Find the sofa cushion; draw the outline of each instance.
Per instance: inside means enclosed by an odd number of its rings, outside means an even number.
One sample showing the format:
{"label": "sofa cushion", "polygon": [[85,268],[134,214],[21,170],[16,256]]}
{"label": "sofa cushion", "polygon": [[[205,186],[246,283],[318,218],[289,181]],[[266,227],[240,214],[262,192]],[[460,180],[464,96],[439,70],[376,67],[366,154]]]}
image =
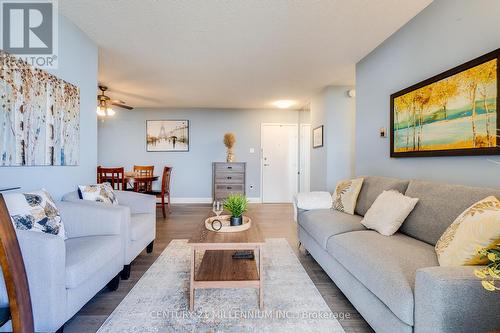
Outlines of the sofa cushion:
{"label": "sofa cushion", "polygon": [[155,220],[155,216],[152,214],[148,214],[143,213],[139,214],[132,214],[130,224],[130,240],[134,241],[141,239],[147,235],[153,231],[151,231],[154,226]]}
{"label": "sofa cushion", "polygon": [[357,215],[352,215],[334,210],[330,209],[324,209],[322,210],[313,210],[305,212],[299,215],[299,224],[325,249],[329,238],[334,235],[352,231],[363,230],[367,229],[360,223],[362,217]]}
{"label": "sofa cushion", "polygon": [[[99,273],[101,269],[120,254],[122,242],[119,236],[89,236],[69,239],[65,241],[66,249],[66,288],[70,289],[75,288],[92,276]],[[122,260],[121,255],[119,260]]]}
{"label": "sofa cushion", "polygon": [[402,321],[409,325],[413,325],[414,303],[414,290],[416,270],[424,267],[437,266],[438,262],[433,246],[399,233],[389,236],[384,236],[374,231],[357,231],[333,236],[329,239],[326,250],[374,294]]}
{"label": "sofa cushion", "polygon": [[408,185],[409,181],[400,179],[383,177],[373,176],[365,176],[361,190],[359,194],[355,210],[355,213],[359,215],[364,216],[373,203],[380,194],[385,190],[395,190],[399,192],[404,194]]}
{"label": "sofa cushion", "polygon": [[475,203],[489,196],[495,196],[500,199],[500,189],[494,189],[445,184],[436,182],[432,182],[412,180],[409,185],[405,195],[420,199],[412,212],[408,217],[400,228],[400,232],[430,244],[435,245],[438,240],[445,231],[457,217],[469,207]]}

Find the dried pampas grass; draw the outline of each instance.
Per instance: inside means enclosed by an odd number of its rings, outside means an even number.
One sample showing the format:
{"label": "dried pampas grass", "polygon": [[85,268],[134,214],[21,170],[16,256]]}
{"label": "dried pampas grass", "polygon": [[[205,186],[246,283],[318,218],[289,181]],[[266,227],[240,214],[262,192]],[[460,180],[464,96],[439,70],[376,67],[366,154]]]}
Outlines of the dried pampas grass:
{"label": "dried pampas grass", "polygon": [[236,141],[236,137],[234,133],[230,132],[229,133],[225,133],[223,141],[225,146],[229,149],[231,149],[233,148]]}

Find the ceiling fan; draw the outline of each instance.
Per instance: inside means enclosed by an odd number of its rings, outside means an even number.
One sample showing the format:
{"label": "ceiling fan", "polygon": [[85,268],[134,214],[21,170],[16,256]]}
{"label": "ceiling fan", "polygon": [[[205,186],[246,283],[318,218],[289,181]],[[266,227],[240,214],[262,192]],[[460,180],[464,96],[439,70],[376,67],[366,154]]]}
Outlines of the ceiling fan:
{"label": "ceiling fan", "polygon": [[126,105],[124,101],[118,100],[112,100],[104,93],[109,89],[105,86],[99,85],[101,92],[97,97],[98,102],[97,113],[98,116],[112,116],[116,113],[110,106],[114,106],[126,109],[131,111],[133,107]]}

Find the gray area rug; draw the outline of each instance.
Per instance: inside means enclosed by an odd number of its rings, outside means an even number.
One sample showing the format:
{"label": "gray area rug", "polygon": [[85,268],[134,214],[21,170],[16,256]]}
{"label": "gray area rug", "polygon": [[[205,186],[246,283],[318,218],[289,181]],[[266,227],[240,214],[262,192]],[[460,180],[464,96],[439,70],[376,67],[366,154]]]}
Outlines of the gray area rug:
{"label": "gray area rug", "polygon": [[[329,308],[303,268],[285,239],[267,239],[264,248],[264,309],[259,311],[257,290],[249,288],[245,289],[201,289],[196,291],[194,312],[188,310],[190,250],[186,240],[173,240],[100,328],[99,333],[116,332],[273,332],[344,332],[335,315]],[[201,261],[201,252],[196,261]]]}

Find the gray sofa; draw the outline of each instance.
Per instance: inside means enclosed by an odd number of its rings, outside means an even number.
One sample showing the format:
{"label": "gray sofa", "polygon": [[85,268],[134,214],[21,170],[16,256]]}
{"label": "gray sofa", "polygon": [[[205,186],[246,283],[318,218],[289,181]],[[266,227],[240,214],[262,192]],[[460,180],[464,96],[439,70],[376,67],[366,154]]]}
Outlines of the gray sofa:
{"label": "gray sofa", "polygon": [[[122,221],[125,217],[125,210],[120,207],[103,207],[95,206],[91,207],[69,202],[56,202],[65,226],[67,239],[45,233],[19,230],[16,231],[26,269],[32,303],[34,322],[36,332],[54,332],[59,329],[97,293],[107,285],[113,290],[117,288],[120,280],[119,275],[123,267],[124,246],[122,241],[123,227]],[[8,305],[8,300],[3,278],[0,273],[0,305]],[[0,328],[0,331],[12,331],[10,322]]]}
{"label": "gray sofa", "polygon": [[[414,180],[409,181],[382,177],[365,177],[364,183],[359,196],[354,215],[350,215],[330,209],[324,210],[297,211],[299,240],[336,284],[375,331],[380,332],[486,332],[500,329],[500,294],[484,290],[473,272],[476,267],[440,267],[433,247],[441,235],[460,213],[474,203],[490,195],[500,198],[500,190],[452,185]],[[381,192],[390,189],[396,190],[409,196],[421,199],[396,234],[388,237],[367,229],[359,222]]]}
{"label": "gray sofa", "polygon": [[[114,192],[118,200],[119,206],[126,210],[124,221],[124,235],[123,239],[124,245],[124,268],[122,274],[122,279],[128,279],[130,274],[131,263],[146,247],[149,254],[153,251],[153,246],[156,235],[156,196],[127,191],[123,191],[115,190]],[[62,201],[74,202],[88,206],[113,207],[113,205],[90,201],[86,201],[79,198],[77,190],[63,196]]]}

